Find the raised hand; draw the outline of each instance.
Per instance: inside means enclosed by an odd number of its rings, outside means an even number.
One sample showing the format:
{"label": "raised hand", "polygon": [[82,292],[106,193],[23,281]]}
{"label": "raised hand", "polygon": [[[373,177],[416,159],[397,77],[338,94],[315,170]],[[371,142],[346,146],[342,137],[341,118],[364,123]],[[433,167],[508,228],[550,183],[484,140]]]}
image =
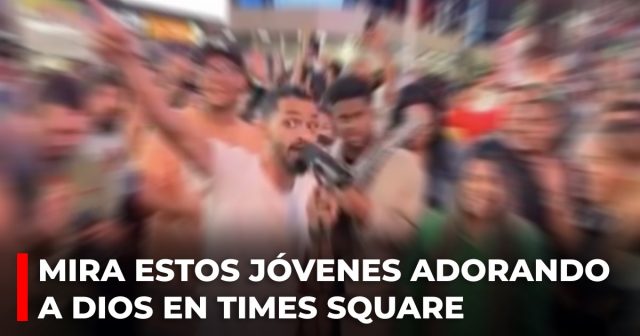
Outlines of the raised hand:
{"label": "raised hand", "polygon": [[112,61],[119,61],[125,58],[135,56],[135,48],[134,41],[125,27],[114,18],[106,7],[98,0],[88,0],[90,6],[96,14],[98,18],[98,24],[95,30],[95,37],[96,49],[99,54],[106,59]]}
{"label": "raised hand", "polygon": [[118,66],[125,78],[135,97],[139,100],[141,109],[146,119],[157,127],[169,142],[173,144],[183,157],[193,164],[194,168],[199,172],[207,176],[212,174],[212,161],[211,148],[206,138],[194,134],[181,115],[175,113],[167,103],[167,98],[164,91],[155,83],[148,70],[144,67],[143,63],[137,56],[137,50],[133,36],[128,33],[124,26],[117,21],[109,12],[107,8],[98,0],[87,0],[97,15],[99,23],[96,28],[96,34],[97,50],[102,57]]}

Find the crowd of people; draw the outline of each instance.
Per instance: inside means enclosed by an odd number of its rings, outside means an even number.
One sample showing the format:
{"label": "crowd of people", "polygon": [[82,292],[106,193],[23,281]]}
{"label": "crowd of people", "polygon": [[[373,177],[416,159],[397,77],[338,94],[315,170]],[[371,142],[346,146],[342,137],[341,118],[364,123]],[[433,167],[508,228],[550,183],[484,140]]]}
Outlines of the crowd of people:
{"label": "crowd of people", "polygon": [[[640,102],[636,92],[638,75],[624,60],[598,60],[578,77],[591,79],[583,90],[566,90],[577,81],[552,53],[533,48],[520,65],[533,74],[523,84],[504,83],[497,68],[463,86],[425,72],[402,86],[382,29],[374,27],[364,32],[361,44],[367,55],[347,65],[321,58],[314,43],[305,44],[289,70],[281,59],[249,57],[227,40],[212,40],[190,55],[167,52],[162,65],[150,64],[140,55],[136,40],[95,1],[102,20],[96,35],[96,51],[105,62],[76,72],[34,74],[21,70],[13,52],[1,52],[2,74],[8,83],[37,83],[31,98],[4,114],[0,128],[0,240],[3,246],[47,259],[76,257],[80,258],[133,260],[142,256],[158,258],[237,258],[286,252],[289,258],[399,258],[409,265],[419,259],[520,259],[571,258],[581,260],[604,258],[612,265],[612,274],[605,283],[521,284],[452,282],[448,283],[364,284],[360,283],[306,284],[284,294],[363,296],[465,296],[464,321],[377,321],[369,327],[349,319],[308,321],[280,333],[324,335],[394,334],[473,335],[636,335],[640,333]],[[96,334],[131,333],[132,328],[156,335],[210,333],[224,327],[215,324],[181,323],[178,330],[165,323],[141,327],[128,322],[98,321],[82,330]],[[326,183],[304,149],[315,143],[351,174],[347,183]],[[197,295],[199,287],[167,284],[144,289],[155,294]],[[140,290],[133,284],[106,284],[94,290],[101,295],[128,295]],[[46,296],[47,286],[33,286],[32,300]],[[262,288],[234,288],[240,296]]]}

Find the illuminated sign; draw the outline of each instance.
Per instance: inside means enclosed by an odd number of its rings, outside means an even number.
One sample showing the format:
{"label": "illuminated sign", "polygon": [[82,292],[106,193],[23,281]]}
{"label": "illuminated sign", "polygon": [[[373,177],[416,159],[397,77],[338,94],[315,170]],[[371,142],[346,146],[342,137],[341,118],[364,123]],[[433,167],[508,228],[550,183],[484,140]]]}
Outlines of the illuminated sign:
{"label": "illuminated sign", "polygon": [[154,39],[164,41],[196,43],[196,34],[191,24],[184,20],[155,15],[145,15],[145,25],[148,36]]}

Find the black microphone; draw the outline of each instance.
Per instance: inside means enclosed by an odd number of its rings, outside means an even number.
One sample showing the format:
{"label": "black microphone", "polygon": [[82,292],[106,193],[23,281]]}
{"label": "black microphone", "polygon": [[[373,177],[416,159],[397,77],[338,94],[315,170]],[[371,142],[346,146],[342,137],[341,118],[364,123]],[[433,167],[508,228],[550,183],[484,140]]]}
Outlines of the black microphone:
{"label": "black microphone", "polygon": [[353,177],[348,169],[338,162],[332,156],[317,145],[312,143],[307,143],[302,150],[302,158],[313,171],[320,184],[333,187],[340,189],[350,186],[353,182]]}

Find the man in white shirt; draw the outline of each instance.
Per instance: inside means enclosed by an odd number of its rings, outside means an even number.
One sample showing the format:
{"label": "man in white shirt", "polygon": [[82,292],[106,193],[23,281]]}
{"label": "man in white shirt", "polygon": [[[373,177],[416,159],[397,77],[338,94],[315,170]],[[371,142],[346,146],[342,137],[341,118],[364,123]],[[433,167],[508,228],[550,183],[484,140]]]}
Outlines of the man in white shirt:
{"label": "man in white shirt", "polygon": [[[205,195],[202,207],[207,237],[207,244],[226,249],[246,251],[246,247],[257,248],[266,245],[289,247],[297,244],[295,221],[296,213],[306,210],[306,199],[296,202],[289,202],[297,190],[298,176],[306,170],[301,159],[301,151],[305,143],[315,141],[317,124],[317,109],[312,99],[299,90],[291,88],[277,92],[267,99],[271,107],[264,110],[270,113],[263,125],[268,145],[261,153],[256,154],[203,137],[190,131],[181,115],[172,111],[163,98],[163,93],[152,83],[150,75],[136,55],[134,42],[124,29],[97,2],[93,2],[99,13],[103,11],[101,33],[99,39],[100,53],[120,68],[139,101],[147,117],[179,152],[195,174],[208,180],[203,184]],[[228,57],[208,58],[209,66],[217,71],[227,71],[238,67]],[[247,77],[237,78],[246,81]]]}

